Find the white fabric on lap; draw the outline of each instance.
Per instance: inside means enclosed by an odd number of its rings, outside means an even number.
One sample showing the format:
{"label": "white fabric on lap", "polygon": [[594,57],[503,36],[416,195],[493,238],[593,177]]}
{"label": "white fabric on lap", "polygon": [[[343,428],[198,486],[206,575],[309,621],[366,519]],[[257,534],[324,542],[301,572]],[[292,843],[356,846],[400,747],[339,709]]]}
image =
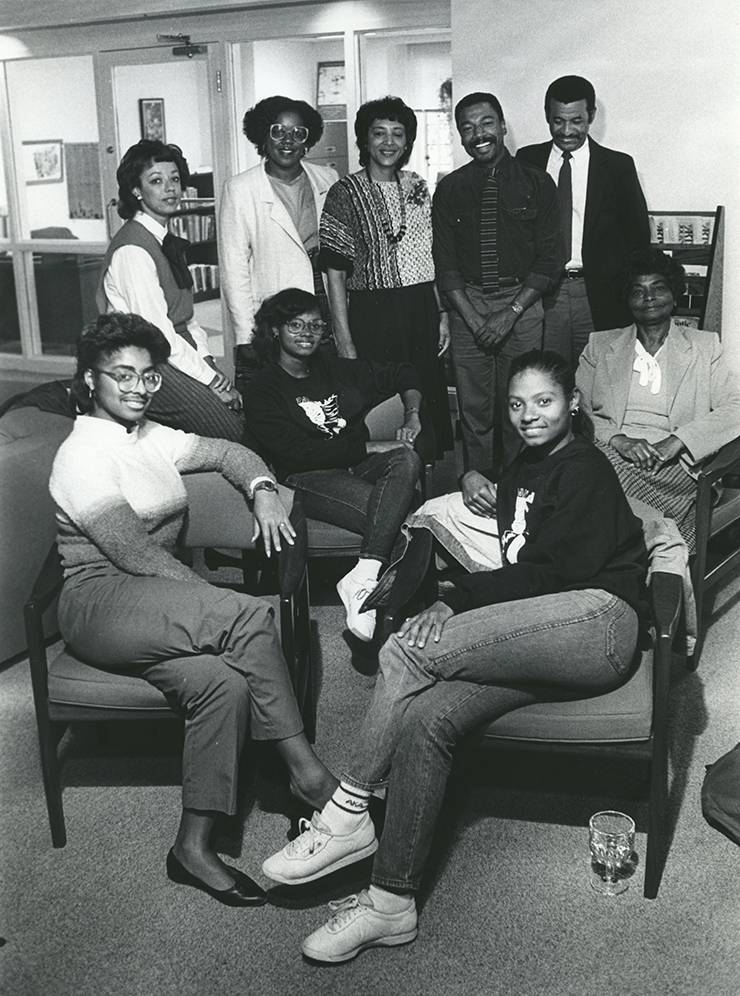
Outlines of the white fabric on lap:
{"label": "white fabric on lap", "polygon": [[495,517],[485,517],[472,512],[465,505],[460,491],[430,499],[408,517],[403,528],[428,528],[445,549],[470,573],[482,570],[495,570],[502,566],[501,550],[499,542],[497,521]]}

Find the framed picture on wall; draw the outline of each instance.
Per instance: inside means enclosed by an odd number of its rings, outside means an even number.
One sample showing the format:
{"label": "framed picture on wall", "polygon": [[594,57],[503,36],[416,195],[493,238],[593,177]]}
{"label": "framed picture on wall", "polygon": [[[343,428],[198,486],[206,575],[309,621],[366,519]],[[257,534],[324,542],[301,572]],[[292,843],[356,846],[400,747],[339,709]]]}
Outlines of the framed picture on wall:
{"label": "framed picture on wall", "polygon": [[166,141],[164,102],[162,98],[141,98],[139,102],[141,133],[142,139]]}
{"label": "framed picture on wall", "polygon": [[318,110],[325,119],[346,118],[346,89],[345,66],[343,61],[335,62],[319,62],[317,68],[317,81],[316,104]]}
{"label": "framed picture on wall", "polygon": [[62,182],[64,177],[63,140],[49,140],[23,141],[22,146],[23,175],[27,185]]}

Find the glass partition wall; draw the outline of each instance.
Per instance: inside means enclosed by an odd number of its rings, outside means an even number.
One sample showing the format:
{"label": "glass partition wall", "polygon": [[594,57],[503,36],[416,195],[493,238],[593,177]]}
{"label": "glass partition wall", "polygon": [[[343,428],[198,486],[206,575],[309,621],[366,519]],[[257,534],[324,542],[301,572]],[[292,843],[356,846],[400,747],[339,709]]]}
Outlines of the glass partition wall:
{"label": "glass partition wall", "polygon": [[[72,357],[75,341],[83,325],[95,317],[95,290],[107,235],[100,179],[96,96],[92,55],[20,60],[5,63],[7,131],[13,168],[0,171],[0,352],[29,358]],[[58,365],[52,360],[47,369],[69,370],[69,361]],[[9,198],[8,176],[12,179],[14,198]]]}

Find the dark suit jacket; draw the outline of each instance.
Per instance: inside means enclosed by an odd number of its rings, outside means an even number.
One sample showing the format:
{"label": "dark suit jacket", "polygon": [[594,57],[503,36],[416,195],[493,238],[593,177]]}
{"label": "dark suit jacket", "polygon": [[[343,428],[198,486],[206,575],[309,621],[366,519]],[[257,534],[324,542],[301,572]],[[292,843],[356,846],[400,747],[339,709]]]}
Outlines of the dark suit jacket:
{"label": "dark suit jacket", "polygon": [[[639,183],[633,159],[627,154],[605,148],[589,137],[590,155],[582,248],[584,275],[589,303],[596,331],[621,327],[631,324],[632,316],[627,308],[622,290],[621,273],[625,257],[631,250],[649,245],[650,233],[646,202]],[[521,148],[516,154],[519,158],[545,171],[552,146],[552,141]]]}

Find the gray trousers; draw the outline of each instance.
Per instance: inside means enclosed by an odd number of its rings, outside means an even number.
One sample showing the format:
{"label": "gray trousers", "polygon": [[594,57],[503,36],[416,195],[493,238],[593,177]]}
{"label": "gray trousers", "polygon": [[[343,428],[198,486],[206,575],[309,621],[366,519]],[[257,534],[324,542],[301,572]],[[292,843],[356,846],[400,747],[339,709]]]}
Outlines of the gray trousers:
{"label": "gray trousers", "polygon": [[112,569],[103,575],[65,581],[59,604],[59,625],[64,639],[77,656],[89,663],[112,671],[136,674],[162,691],[173,708],[185,716],[185,738],[183,752],[183,807],[232,814],[236,811],[239,760],[248,730],[255,740],[280,740],[300,733],[303,727],[270,604],[258,598],[200,583],[129,575]]}
{"label": "gray trousers", "polygon": [[586,291],[586,285],[583,277],[569,279],[563,278],[555,291],[544,298],[544,348],[558,352],[566,359],[574,370],[577,368],[580,356],[594,330],[594,326]]}
{"label": "gray trousers", "polygon": [[[476,342],[471,331],[457,312],[450,310],[451,345],[462,433],[464,469],[484,472],[512,461],[520,449],[521,440],[509,420],[506,405],[509,368],[514,358],[532,349],[541,349],[543,330],[543,310],[541,302],[537,301],[518,318],[510,334],[493,351],[484,351]],[[468,285],[465,290],[472,304],[483,315],[505,309],[515,296],[521,285],[486,294],[479,288]],[[497,415],[501,426],[501,441],[494,452],[494,425]]]}

